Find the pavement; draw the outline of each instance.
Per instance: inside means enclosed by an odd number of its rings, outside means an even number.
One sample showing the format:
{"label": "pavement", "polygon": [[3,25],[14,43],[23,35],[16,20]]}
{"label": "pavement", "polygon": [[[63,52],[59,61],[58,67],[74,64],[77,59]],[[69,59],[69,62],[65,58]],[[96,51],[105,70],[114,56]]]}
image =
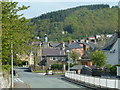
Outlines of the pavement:
{"label": "pavement", "polygon": [[15,82],[17,83],[14,83],[14,88],[29,88],[31,87],[27,84],[19,83]]}
{"label": "pavement", "polygon": [[82,86],[66,81],[62,79],[64,77],[60,75],[46,75],[38,73],[34,73],[26,71],[29,69],[25,68],[16,68],[17,72],[18,72],[18,76],[16,77],[14,77],[14,84],[15,88],[80,88],[84,89],[82,88],[86,89],[87,88]]}

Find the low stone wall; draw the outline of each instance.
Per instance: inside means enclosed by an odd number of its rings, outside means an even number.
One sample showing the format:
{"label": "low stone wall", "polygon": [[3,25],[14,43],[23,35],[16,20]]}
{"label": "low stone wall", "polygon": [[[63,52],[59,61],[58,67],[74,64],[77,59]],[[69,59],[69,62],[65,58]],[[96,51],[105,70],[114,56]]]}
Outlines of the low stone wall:
{"label": "low stone wall", "polygon": [[0,71],[0,90],[1,90],[2,86],[2,73]]}
{"label": "low stone wall", "polygon": [[8,75],[4,77],[2,76],[2,72],[0,75],[0,90],[3,88],[10,88],[11,86],[11,80],[10,75]]}

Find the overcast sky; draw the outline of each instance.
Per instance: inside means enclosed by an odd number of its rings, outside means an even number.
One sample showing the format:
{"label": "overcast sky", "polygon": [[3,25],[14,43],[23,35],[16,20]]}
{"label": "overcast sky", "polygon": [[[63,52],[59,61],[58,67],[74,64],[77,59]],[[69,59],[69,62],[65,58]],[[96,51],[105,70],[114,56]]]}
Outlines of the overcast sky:
{"label": "overcast sky", "polygon": [[[69,2],[59,2],[60,0],[56,0],[57,2],[55,2],[55,0],[49,0],[49,2],[47,2],[48,0],[34,0],[34,3],[33,0],[26,0],[26,2],[22,2],[23,0],[19,0],[19,3],[18,6],[25,5],[25,6],[30,6],[30,8],[26,10],[19,12],[19,14],[24,14],[24,15],[26,18],[33,18],[34,17],[40,16],[41,14],[47,13],[47,12],[51,12],[51,11],[57,11],[57,10],[61,10],[62,9],[72,8],[72,7],[80,6],[80,5],[91,5],[91,4],[109,4],[110,6],[118,5],[118,1],[117,0],[114,0],[114,2],[110,1],[109,2],[102,2],[102,0],[100,0],[101,2],[98,2],[99,0],[97,0],[97,2],[95,2],[96,0],[91,0],[91,1],[94,1],[94,2],[91,2],[88,0],[87,1],[85,0],[84,1],[86,1],[86,2],[80,2],[84,0],[78,1],[78,0],[69,0]],[[61,0],[61,1],[68,1],[68,0]],[[16,0],[13,0],[13,1],[16,1]],[[29,1],[28,3],[27,1]],[[37,1],[39,1],[38,3]],[[106,0],[103,0],[106,1]],[[45,1],[43,2],[43,1]],[[50,2],[50,1],[52,1]],[[72,1],[74,1],[72,2]],[[77,1],[75,2],[75,1]],[[18,0],[17,1],[18,1]],[[89,2],[88,1],[89,1]]]}

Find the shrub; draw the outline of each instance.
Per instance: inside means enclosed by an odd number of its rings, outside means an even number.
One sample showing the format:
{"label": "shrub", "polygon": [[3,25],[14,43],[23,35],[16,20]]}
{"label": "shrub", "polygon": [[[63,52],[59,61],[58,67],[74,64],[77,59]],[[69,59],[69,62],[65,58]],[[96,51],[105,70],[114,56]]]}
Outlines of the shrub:
{"label": "shrub", "polygon": [[10,65],[2,65],[2,69],[5,70],[10,71],[11,67]]}
{"label": "shrub", "polygon": [[111,64],[107,64],[105,67],[108,69],[112,68],[112,65]]}
{"label": "shrub", "polygon": [[58,70],[62,70],[63,66],[63,64],[53,64],[51,67],[51,69],[56,70],[57,69]]}
{"label": "shrub", "polygon": [[110,74],[112,75],[116,75],[117,73],[117,66],[112,66],[110,69]]}

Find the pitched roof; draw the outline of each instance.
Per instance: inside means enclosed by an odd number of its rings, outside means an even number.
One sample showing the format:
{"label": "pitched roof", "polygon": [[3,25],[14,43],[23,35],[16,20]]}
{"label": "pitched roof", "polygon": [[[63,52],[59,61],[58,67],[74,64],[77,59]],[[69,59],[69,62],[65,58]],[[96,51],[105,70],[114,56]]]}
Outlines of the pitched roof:
{"label": "pitched roof", "polygon": [[118,38],[117,33],[115,33],[110,39],[105,46],[106,47],[102,50],[109,50],[113,47],[117,40],[117,36]]}
{"label": "pitched roof", "polygon": [[64,51],[65,50],[61,50],[53,48],[43,48],[42,51],[42,56],[65,56]]}
{"label": "pitched roof", "polygon": [[81,69],[86,65],[76,65],[70,68],[72,71],[72,69],[76,70]]}
{"label": "pitched roof", "polygon": [[77,43],[73,43],[69,44],[67,42],[66,46],[70,49],[79,48],[84,48],[81,46]]}
{"label": "pitched roof", "polygon": [[59,45],[60,43],[49,42],[51,47],[55,47]]}
{"label": "pitched roof", "polygon": [[83,69],[83,68],[87,70],[91,71],[93,70],[89,67],[85,65],[76,65],[72,67],[69,69],[74,70],[79,70]]}

